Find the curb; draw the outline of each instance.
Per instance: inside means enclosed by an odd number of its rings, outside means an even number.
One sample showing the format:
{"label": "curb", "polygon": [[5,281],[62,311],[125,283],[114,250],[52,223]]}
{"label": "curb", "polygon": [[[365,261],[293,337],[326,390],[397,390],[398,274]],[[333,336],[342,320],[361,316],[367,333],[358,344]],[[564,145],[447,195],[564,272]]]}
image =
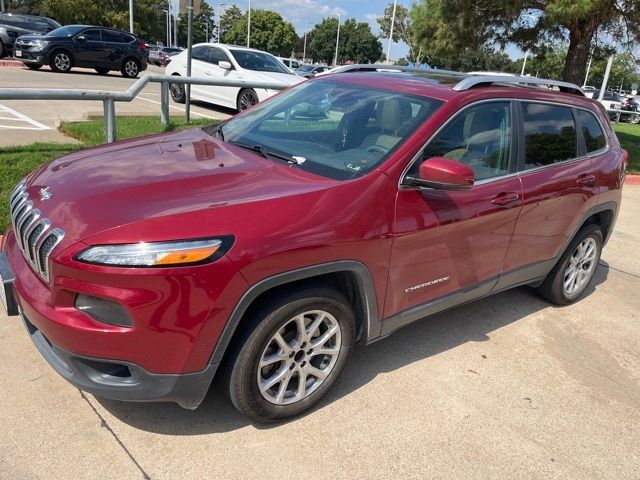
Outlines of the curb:
{"label": "curb", "polygon": [[21,62],[16,60],[0,60],[0,68],[23,68],[24,66],[25,65]]}
{"label": "curb", "polygon": [[632,175],[628,174],[625,180],[625,184],[632,185],[640,185],[640,175],[635,175],[637,174]]}

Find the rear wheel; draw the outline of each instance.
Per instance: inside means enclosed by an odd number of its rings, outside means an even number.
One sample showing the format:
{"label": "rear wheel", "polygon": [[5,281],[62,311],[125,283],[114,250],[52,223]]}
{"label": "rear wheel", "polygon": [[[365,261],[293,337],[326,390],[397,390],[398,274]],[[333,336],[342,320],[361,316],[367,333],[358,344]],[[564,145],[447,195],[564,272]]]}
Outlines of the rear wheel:
{"label": "rear wheel", "polygon": [[138,61],[131,58],[127,58],[123,63],[121,69],[121,73],[123,77],[130,78],[136,78],[140,71],[140,66]]}
{"label": "rear wheel", "polygon": [[70,55],[67,51],[61,50],[57,50],[52,53],[50,61],[50,68],[54,71],[60,73],[66,73],[70,71],[73,65],[72,59]]}
{"label": "rear wheel", "polygon": [[635,113],[637,114],[632,114],[630,117],[630,121],[632,124],[636,124],[640,123],[640,113]]}
{"label": "rear wheel", "polygon": [[105,75],[108,74],[109,70],[110,69],[104,68],[95,68],[96,72],[101,75]]}
{"label": "rear wheel", "polygon": [[341,293],[326,288],[310,288],[295,292],[264,306],[254,317],[258,324],[236,347],[235,361],[228,374],[229,394],[234,406],[241,412],[257,422],[271,422],[295,416],[312,407],[331,387],[341,372],[351,351],[355,335],[355,319],[349,303]]}
{"label": "rear wheel", "polygon": [[259,100],[255,90],[251,89],[247,89],[240,91],[237,101],[237,110],[240,111],[247,109],[259,102]]}
{"label": "rear wheel", "polygon": [[565,305],[576,301],[583,293],[593,278],[600,259],[603,242],[603,236],[600,227],[596,225],[587,225],[580,230],[556,265],[537,290],[542,297],[551,302],[560,305]]}

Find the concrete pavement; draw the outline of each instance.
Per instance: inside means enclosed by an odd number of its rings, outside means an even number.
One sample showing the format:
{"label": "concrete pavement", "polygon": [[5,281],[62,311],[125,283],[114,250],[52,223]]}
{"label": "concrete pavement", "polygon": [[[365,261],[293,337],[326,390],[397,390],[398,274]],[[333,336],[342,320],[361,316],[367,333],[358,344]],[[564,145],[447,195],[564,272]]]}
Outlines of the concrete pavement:
{"label": "concrete pavement", "polygon": [[[78,121],[87,119],[88,113],[100,113],[104,110],[101,101],[56,101],[0,100],[0,147],[29,144],[39,142],[74,143],[73,139],[62,134],[56,130],[61,121]],[[100,75],[89,69],[75,69],[69,74],[55,73],[45,67],[38,71],[32,71],[26,68],[0,68],[0,87],[47,88],[76,88],[123,91],[136,81],[124,78],[117,72],[112,72],[108,75]],[[155,83],[147,86],[139,96],[130,103],[116,102],[116,115],[151,115],[160,116],[160,85]],[[193,102],[192,118],[209,118],[224,119],[236,112],[200,102]],[[170,115],[184,115],[184,106],[170,101]],[[165,70],[151,65],[145,73],[162,74]]]}
{"label": "concrete pavement", "polygon": [[39,355],[17,318],[0,316],[0,478],[122,479],[253,478],[385,479],[404,478],[586,478],[637,479],[640,466],[640,266],[636,257],[640,238],[640,186],[625,186],[623,203],[614,235],[605,249],[600,268],[587,296],[571,307],[551,307],[527,288],[520,288],[423,320],[373,345],[356,349],[338,383],[319,407],[298,420],[267,427],[246,422],[214,387],[200,409],[191,412],[170,404],[131,404],[99,399],[81,393],[58,376]]}

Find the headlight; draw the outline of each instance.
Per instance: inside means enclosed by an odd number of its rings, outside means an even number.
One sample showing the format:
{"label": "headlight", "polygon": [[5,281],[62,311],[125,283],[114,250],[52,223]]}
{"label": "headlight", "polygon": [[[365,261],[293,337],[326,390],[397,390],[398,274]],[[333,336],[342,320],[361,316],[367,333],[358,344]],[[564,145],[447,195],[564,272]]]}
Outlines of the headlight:
{"label": "headlight", "polygon": [[50,41],[40,40],[35,40],[29,43],[32,45],[29,45],[38,49],[43,49],[49,42]]}
{"label": "headlight", "polygon": [[223,255],[228,250],[232,243],[232,237],[219,237],[221,238],[183,241],[161,242],[95,246],[85,249],[76,256],[77,260],[86,263],[127,267],[160,267],[190,265],[211,262]]}

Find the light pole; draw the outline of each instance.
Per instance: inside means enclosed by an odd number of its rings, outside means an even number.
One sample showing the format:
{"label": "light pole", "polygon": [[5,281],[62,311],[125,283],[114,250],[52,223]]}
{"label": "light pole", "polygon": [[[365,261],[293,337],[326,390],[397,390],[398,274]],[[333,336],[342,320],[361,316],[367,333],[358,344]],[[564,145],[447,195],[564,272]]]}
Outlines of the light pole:
{"label": "light pole", "polygon": [[306,62],[306,56],[307,36],[307,30],[309,21],[305,21],[304,41],[303,54],[303,64],[307,63]]}
{"label": "light pole", "polygon": [[169,27],[170,23],[169,14],[168,10],[163,10],[165,9],[162,10],[166,15],[165,27],[166,31],[166,46],[169,46],[170,44],[170,40]]}
{"label": "light pole", "polygon": [[583,87],[587,85],[587,83],[590,72],[592,61],[592,56],[590,56],[589,59],[586,72],[585,78],[583,83]]}
{"label": "light pole", "polygon": [[391,64],[390,52],[391,48],[392,39],[394,30],[395,19],[396,13],[397,0],[394,0],[393,10],[392,17],[390,32],[388,41],[387,58],[387,64]]}
{"label": "light pole", "polygon": [[129,23],[130,33],[134,33],[134,29],[133,10],[133,0],[129,0]]}
{"label": "light pole", "polygon": [[172,11],[171,13],[172,8],[172,4],[171,0],[167,0],[168,8],[168,39],[167,46],[171,46],[172,44]]}
{"label": "light pole", "polygon": [[251,0],[249,0],[248,5],[248,16],[247,35],[247,47],[250,47],[250,38],[251,18]]}
{"label": "light pole", "polygon": [[221,11],[222,6],[227,6],[227,4],[219,2],[218,3],[218,11],[217,30],[217,42],[222,44],[220,34],[221,36],[221,29],[220,25]]}
{"label": "light pole", "polygon": [[335,54],[334,58],[333,67],[337,66],[338,59],[339,39],[340,32],[341,14],[337,13],[330,13],[328,14],[337,16],[338,20],[338,24],[336,42]]}
{"label": "light pole", "polygon": [[521,72],[521,76],[524,76],[526,64],[527,62],[527,58],[529,54],[529,50],[528,49],[525,51],[525,55]]}

